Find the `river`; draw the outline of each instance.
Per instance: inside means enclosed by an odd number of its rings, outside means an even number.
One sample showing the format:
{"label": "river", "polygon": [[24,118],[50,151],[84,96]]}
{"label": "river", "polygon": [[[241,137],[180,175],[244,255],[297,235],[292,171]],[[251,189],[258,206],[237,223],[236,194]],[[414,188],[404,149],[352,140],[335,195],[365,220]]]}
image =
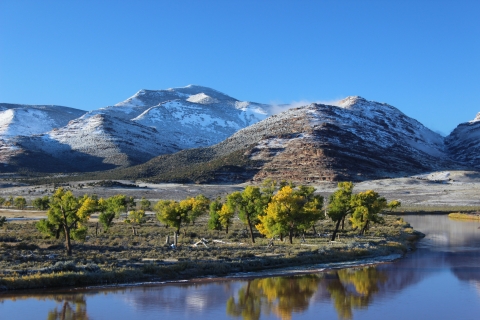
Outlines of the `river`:
{"label": "river", "polygon": [[366,319],[480,319],[480,222],[454,221],[443,215],[405,216],[405,220],[427,236],[418,243],[418,249],[393,262],[370,266],[330,270],[303,275],[275,277],[205,280],[194,282],[185,282],[104,289],[64,290],[0,294],[0,319],[188,319]]}

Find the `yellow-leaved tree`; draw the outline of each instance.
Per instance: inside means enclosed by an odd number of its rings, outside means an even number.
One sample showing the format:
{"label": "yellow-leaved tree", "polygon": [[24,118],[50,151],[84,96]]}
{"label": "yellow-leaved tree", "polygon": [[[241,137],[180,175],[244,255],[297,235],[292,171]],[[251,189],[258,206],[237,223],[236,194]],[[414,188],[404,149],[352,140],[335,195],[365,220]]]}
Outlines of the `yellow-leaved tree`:
{"label": "yellow-leaved tree", "polygon": [[266,209],[264,214],[258,217],[260,222],[256,226],[260,233],[270,238],[275,236],[288,234],[290,243],[293,243],[293,237],[294,233],[299,231],[303,232],[309,228],[322,217],[323,197],[317,195],[313,196],[314,188],[308,189],[308,191],[304,188],[294,189],[288,185],[283,187],[273,196]]}
{"label": "yellow-leaved tree", "polygon": [[351,200],[351,204],[354,210],[350,219],[354,228],[360,228],[360,235],[362,235],[368,230],[370,222],[381,223],[385,220],[379,215],[381,211],[388,207],[387,200],[376,192],[372,190],[368,190],[354,195]]}
{"label": "yellow-leaved tree", "polygon": [[78,239],[85,239],[87,228],[81,224],[84,223],[89,219],[91,213],[95,211],[97,207],[97,201],[93,198],[86,195],[82,197],[75,197],[71,191],[66,191],[62,188],[58,188],[50,199],[49,207],[50,207],[47,213],[47,219],[43,219],[37,223],[37,227],[41,232],[51,236],[54,235],[58,236],[62,231],[64,233],[66,246],[67,255],[72,255],[71,237]]}

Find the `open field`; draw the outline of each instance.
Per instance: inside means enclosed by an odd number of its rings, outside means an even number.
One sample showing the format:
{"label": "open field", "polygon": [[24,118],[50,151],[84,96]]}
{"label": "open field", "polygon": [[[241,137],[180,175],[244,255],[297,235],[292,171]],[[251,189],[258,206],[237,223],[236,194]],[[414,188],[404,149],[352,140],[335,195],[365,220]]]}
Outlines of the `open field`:
{"label": "open field", "polygon": [[[330,243],[329,236],[334,229],[331,220],[324,220],[317,223],[317,234],[308,233],[303,241],[298,234],[292,245],[276,240],[272,245],[258,234],[256,243],[251,245],[245,227],[237,218],[229,233],[207,230],[207,216],[201,217],[195,224],[182,229],[177,248],[173,249],[166,242],[167,235],[173,238],[173,228],[167,228],[156,220],[152,212],[148,213],[148,222],[139,229],[139,235],[133,235],[131,230],[120,218],[107,233],[99,227],[94,214],[88,225],[90,233],[85,242],[75,242],[72,257],[66,257],[63,239],[47,239],[35,229],[34,221],[46,216],[44,211],[0,209],[0,216],[6,216],[8,221],[0,230],[0,287],[6,289],[98,284],[143,281],[161,281],[169,279],[181,279],[209,275],[221,275],[241,271],[253,271],[314,263],[346,261],[391,254],[403,254],[420,235],[401,219],[395,216],[386,216],[387,224],[380,226],[374,225],[366,236],[360,237],[348,227],[339,233],[340,239]],[[480,211],[480,174],[476,172],[460,172],[442,172],[414,177],[368,181],[356,184],[354,192],[373,189],[390,200],[401,200],[402,206],[395,214],[414,212],[432,212],[447,213],[461,211]],[[106,184],[86,181],[66,184],[66,188],[71,189],[75,195],[96,194],[101,197],[123,194],[139,199],[144,196],[153,203],[161,199],[180,199],[201,194],[213,199],[244,188],[246,184],[234,185],[147,184],[140,182],[124,181]],[[23,196],[29,201],[42,196],[50,195],[58,185],[23,186],[4,180],[0,196]],[[327,198],[337,188],[335,183],[324,183],[316,186],[318,192]],[[207,242],[199,242],[203,238]]]}
{"label": "open field", "polygon": [[139,229],[139,235],[133,235],[129,226],[118,220],[109,231],[96,230],[97,224],[93,222],[89,223],[89,237],[83,242],[74,242],[73,255],[69,257],[65,255],[63,239],[47,239],[36,230],[33,222],[9,222],[0,231],[0,287],[4,289],[25,289],[29,288],[100,284],[109,284],[144,281],[161,281],[211,275],[224,275],[234,272],[255,271],[316,263],[346,261],[393,254],[401,255],[407,251],[421,234],[415,232],[403,219],[388,215],[385,225],[374,226],[366,236],[360,237],[348,227],[340,232],[337,241],[331,242],[329,238],[334,226],[330,220],[322,220],[316,225],[317,234],[308,233],[303,240],[298,234],[292,245],[278,239],[272,243],[258,234],[256,244],[251,244],[243,224],[237,219],[228,234],[207,229],[206,217],[182,230],[176,249],[166,242],[167,234],[173,242],[173,228],[167,228],[151,217],[148,222]]}

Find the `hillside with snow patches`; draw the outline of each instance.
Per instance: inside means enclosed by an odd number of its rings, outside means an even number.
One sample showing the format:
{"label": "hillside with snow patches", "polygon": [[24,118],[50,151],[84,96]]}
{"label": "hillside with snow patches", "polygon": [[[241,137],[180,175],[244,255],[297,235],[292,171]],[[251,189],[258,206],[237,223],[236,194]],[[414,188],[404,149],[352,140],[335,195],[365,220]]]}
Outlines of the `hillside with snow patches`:
{"label": "hillside with snow patches", "polygon": [[[128,166],[144,162],[158,155],[172,153],[182,149],[207,146],[221,141],[240,129],[266,118],[268,114],[267,105],[237,100],[213,89],[199,86],[190,85],[186,87],[163,90],[141,90],[126,100],[115,105],[88,112],[81,112],[58,125],[59,121],[65,118],[63,113],[43,115],[32,112],[36,110],[33,105],[28,111],[31,115],[29,119],[23,114],[23,120],[15,123],[23,123],[24,127],[18,125],[12,126],[7,117],[2,118],[5,125],[4,134],[0,136],[0,160],[6,171],[15,171],[21,168],[28,168],[36,165],[25,158],[35,154],[38,159],[46,159],[40,170],[47,172],[56,172],[58,161],[65,160],[70,164],[62,171],[95,171]],[[35,124],[35,130],[29,128]]]}
{"label": "hillside with snow patches", "polygon": [[291,109],[268,118],[241,130],[220,143],[210,147],[185,150],[174,154],[157,157],[144,164],[117,172],[116,176],[164,181],[195,182],[199,183],[258,180],[269,178],[279,180],[290,180],[302,183],[341,180],[362,180],[389,177],[396,177],[449,168],[462,168],[462,164],[450,160],[442,137],[390,105],[366,100],[360,97],[348,97],[340,102],[338,106],[317,104]]}
{"label": "hillside with snow patches", "polygon": [[478,113],[474,119],[468,122],[460,124],[452,131],[450,135],[445,138],[445,142],[449,153],[454,160],[465,164],[473,168],[480,169],[480,113]]}
{"label": "hillside with snow patches", "polygon": [[86,111],[76,109],[67,107],[50,105],[24,105],[0,103],[0,139],[12,137],[21,135],[26,136],[44,133],[49,131],[55,128],[59,128],[67,125],[69,121],[76,119],[86,113]]}
{"label": "hillside with snow patches", "polygon": [[[444,138],[390,105],[367,100],[356,96],[348,97],[335,105],[314,104],[292,109],[270,117],[273,106],[238,100],[208,87],[190,85],[185,87],[162,90],[141,90],[126,100],[115,105],[87,112],[65,107],[0,104],[0,163],[5,172],[31,171],[48,173],[61,172],[85,172],[121,168],[128,168],[114,173],[134,178],[156,178],[170,181],[242,181],[269,178],[308,182],[338,180],[360,180],[418,174],[436,170],[480,168],[480,116],[471,122],[459,125],[450,136]],[[198,170],[208,176],[201,178],[193,178]]]}

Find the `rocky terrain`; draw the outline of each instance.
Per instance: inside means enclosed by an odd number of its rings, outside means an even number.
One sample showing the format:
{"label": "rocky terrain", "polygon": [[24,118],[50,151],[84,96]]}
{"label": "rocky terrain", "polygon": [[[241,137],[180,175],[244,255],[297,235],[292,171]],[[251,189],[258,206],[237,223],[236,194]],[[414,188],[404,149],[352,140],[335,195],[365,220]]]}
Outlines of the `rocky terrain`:
{"label": "rocky terrain", "polygon": [[184,150],[175,154],[157,157],[144,164],[118,171],[113,171],[101,176],[103,178],[114,178],[145,179],[156,182],[191,182],[202,183],[260,181],[267,178],[278,180],[290,180],[302,183],[315,183],[323,181],[351,180],[356,181],[407,176],[431,171],[461,169],[467,167],[462,163],[450,159],[442,136],[430,130],[390,105],[368,101],[359,97],[349,97],[336,106],[318,104],[287,110],[241,130],[222,142],[210,147]]}
{"label": "rocky terrain", "polygon": [[460,162],[465,163],[474,168],[480,168],[480,113],[478,113],[474,120],[458,125],[445,140],[446,145],[449,152],[453,159]]}

